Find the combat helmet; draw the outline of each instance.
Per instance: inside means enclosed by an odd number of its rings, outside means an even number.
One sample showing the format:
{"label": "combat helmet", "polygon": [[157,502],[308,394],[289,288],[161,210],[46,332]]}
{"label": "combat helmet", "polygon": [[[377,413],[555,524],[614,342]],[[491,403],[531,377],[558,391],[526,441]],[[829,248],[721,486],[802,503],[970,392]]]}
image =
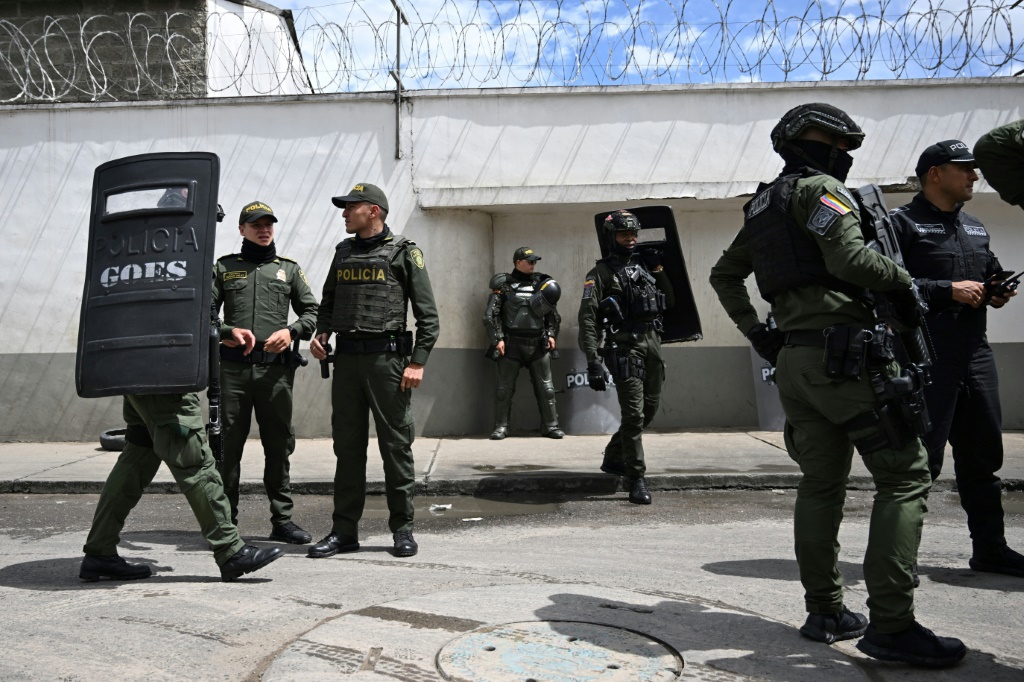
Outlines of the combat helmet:
{"label": "combat helmet", "polygon": [[798,138],[807,127],[815,127],[847,140],[849,151],[857,149],[862,145],[865,136],[861,128],[841,109],[825,103],[811,103],[795,107],[783,115],[771,132],[771,138],[774,150],[779,154],[787,144]]}
{"label": "combat helmet", "polygon": [[607,247],[613,250],[616,250],[615,234],[619,232],[634,231],[638,232],[642,229],[640,222],[632,212],[624,209],[621,209],[610,212],[603,221],[603,236],[606,242]]}

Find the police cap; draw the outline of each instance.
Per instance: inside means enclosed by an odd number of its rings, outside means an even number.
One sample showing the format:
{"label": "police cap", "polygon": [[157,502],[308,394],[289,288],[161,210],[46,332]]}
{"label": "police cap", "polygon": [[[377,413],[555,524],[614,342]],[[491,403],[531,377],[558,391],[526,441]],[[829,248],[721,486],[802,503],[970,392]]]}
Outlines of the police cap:
{"label": "police cap", "polygon": [[920,178],[927,174],[930,168],[940,166],[947,163],[970,164],[973,169],[975,165],[975,158],[970,148],[962,141],[952,139],[939,142],[926,148],[918,160],[914,173]]}
{"label": "police cap", "polygon": [[253,201],[241,209],[239,220],[239,225],[256,222],[259,219],[266,216],[271,218],[273,223],[279,222],[272,210],[266,203],[259,201]]}
{"label": "police cap", "polygon": [[344,209],[347,203],[366,202],[379,206],[384,212],[389,212],[389,206],[385,193],[378,187],[372,184],[366,183],[357,183],[353,187],[346,195],[333,197],[332,202],[336,207]]}
{"label": "police cap", "polygon": [[542,260],[540,256],[536,255],[532,249],[528,247],[520,247],[515,252],[513,258],[513,263],[524,260],[535,262]]}

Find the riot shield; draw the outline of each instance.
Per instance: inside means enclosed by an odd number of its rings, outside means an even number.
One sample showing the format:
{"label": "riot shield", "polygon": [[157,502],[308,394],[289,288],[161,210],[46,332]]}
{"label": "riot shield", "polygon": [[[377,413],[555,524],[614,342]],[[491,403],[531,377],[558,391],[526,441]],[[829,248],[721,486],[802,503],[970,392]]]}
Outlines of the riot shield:
{"label": "riot shield", "polygon": [[[626,209],[635,215],[640,222],[641,228],[638,238],[637,250],[645,249],[655,249],[661,253],[663,265],[674,290],[675,305],[663,313],[664,330],[661,336],[663,343],[669,343],[698,340],[702,339],[702,330],[698,312],[689,280],[672,209],[667,206],[645,206]],[[610,211],[595,214],[595,225],[603,259],[608,256],[608,245],[602,237],[604,233],[603,224]]]}
{"label": "riot shield", "polygon": [[81,312],[76,365],[76,388],[81,398],[131,394],[180,393],[201,390],[208,384],[209,334],[220,159],[210,152],[144,154],[111,161],[97,167],[94,176],[87,265]]}

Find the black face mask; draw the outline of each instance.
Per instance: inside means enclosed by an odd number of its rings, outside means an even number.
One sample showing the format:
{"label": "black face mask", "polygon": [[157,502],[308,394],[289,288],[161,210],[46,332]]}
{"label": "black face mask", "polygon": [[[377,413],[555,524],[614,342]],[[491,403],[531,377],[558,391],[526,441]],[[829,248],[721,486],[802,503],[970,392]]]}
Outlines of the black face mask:
{"label": "black face mask", "polygon": [[241,252],[242,257],[247,260],[259,264],[264,264],[273,261],[276,257],[276,244],[272,241],[268,246],[262,246],[243,237]]}
{"label": "black face mask", "polygon": [[785,162],[784,173],[792,172],[801,167],[808,166],[828,174],[845,183],[853,162],[853,158],[848,152],[837,149],[833,158],[833,145],[815,140],[796,140],[791,142],[780,152]]}

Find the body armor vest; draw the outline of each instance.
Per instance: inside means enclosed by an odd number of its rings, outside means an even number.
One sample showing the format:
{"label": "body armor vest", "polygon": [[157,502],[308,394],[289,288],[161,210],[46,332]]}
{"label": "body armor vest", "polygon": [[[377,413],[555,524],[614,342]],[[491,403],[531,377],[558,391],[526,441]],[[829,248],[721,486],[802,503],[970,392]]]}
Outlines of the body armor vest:
{"label": "body armor vest", "polygon": [[622,312],[626,322],[635,323],[649,323],[658,318],[666,309],[666,296],[657,286],[655,277],[632,256],[630,261],[624,265],[618,259],[607,259],[622,292]]}
{"label": "body armor vest", "polygon": [[762,297],[771,304],[778,294],[805,285],[818,284],[854,297],[862,296],[862,290],[831,275],[828,271],[821,251],[806,228],[798,224],[790,213],[790,203],[797,180],[821,174],[806,167],[801,172],[782,176],[760,190],[744,207],[745,222],[743,228],[747,231],[756,283]]}
{"label": "body armor vest", "polygon": [[544,328],[544,320],[534,312],[530,304],[531,299],[542,283],[539,278],[533,277],[528,281],[516,281],[510,277],[504,286],[504,292],[501,311],[502,325],[506,331],[514,333],[540,333]]}
{"label": "body armor vest", "polygon": [[338,245],[335,262],[337,277],[331,327],[335,331],[341,333],[380,333],[405,331],[406,322],[406,303],[403,289],[393,272],[392,263],[402,248],[409,240],[402,236],[395,236],[392,240],[383,242],[366,253],[353,253],[354,239],[347,239]]}

